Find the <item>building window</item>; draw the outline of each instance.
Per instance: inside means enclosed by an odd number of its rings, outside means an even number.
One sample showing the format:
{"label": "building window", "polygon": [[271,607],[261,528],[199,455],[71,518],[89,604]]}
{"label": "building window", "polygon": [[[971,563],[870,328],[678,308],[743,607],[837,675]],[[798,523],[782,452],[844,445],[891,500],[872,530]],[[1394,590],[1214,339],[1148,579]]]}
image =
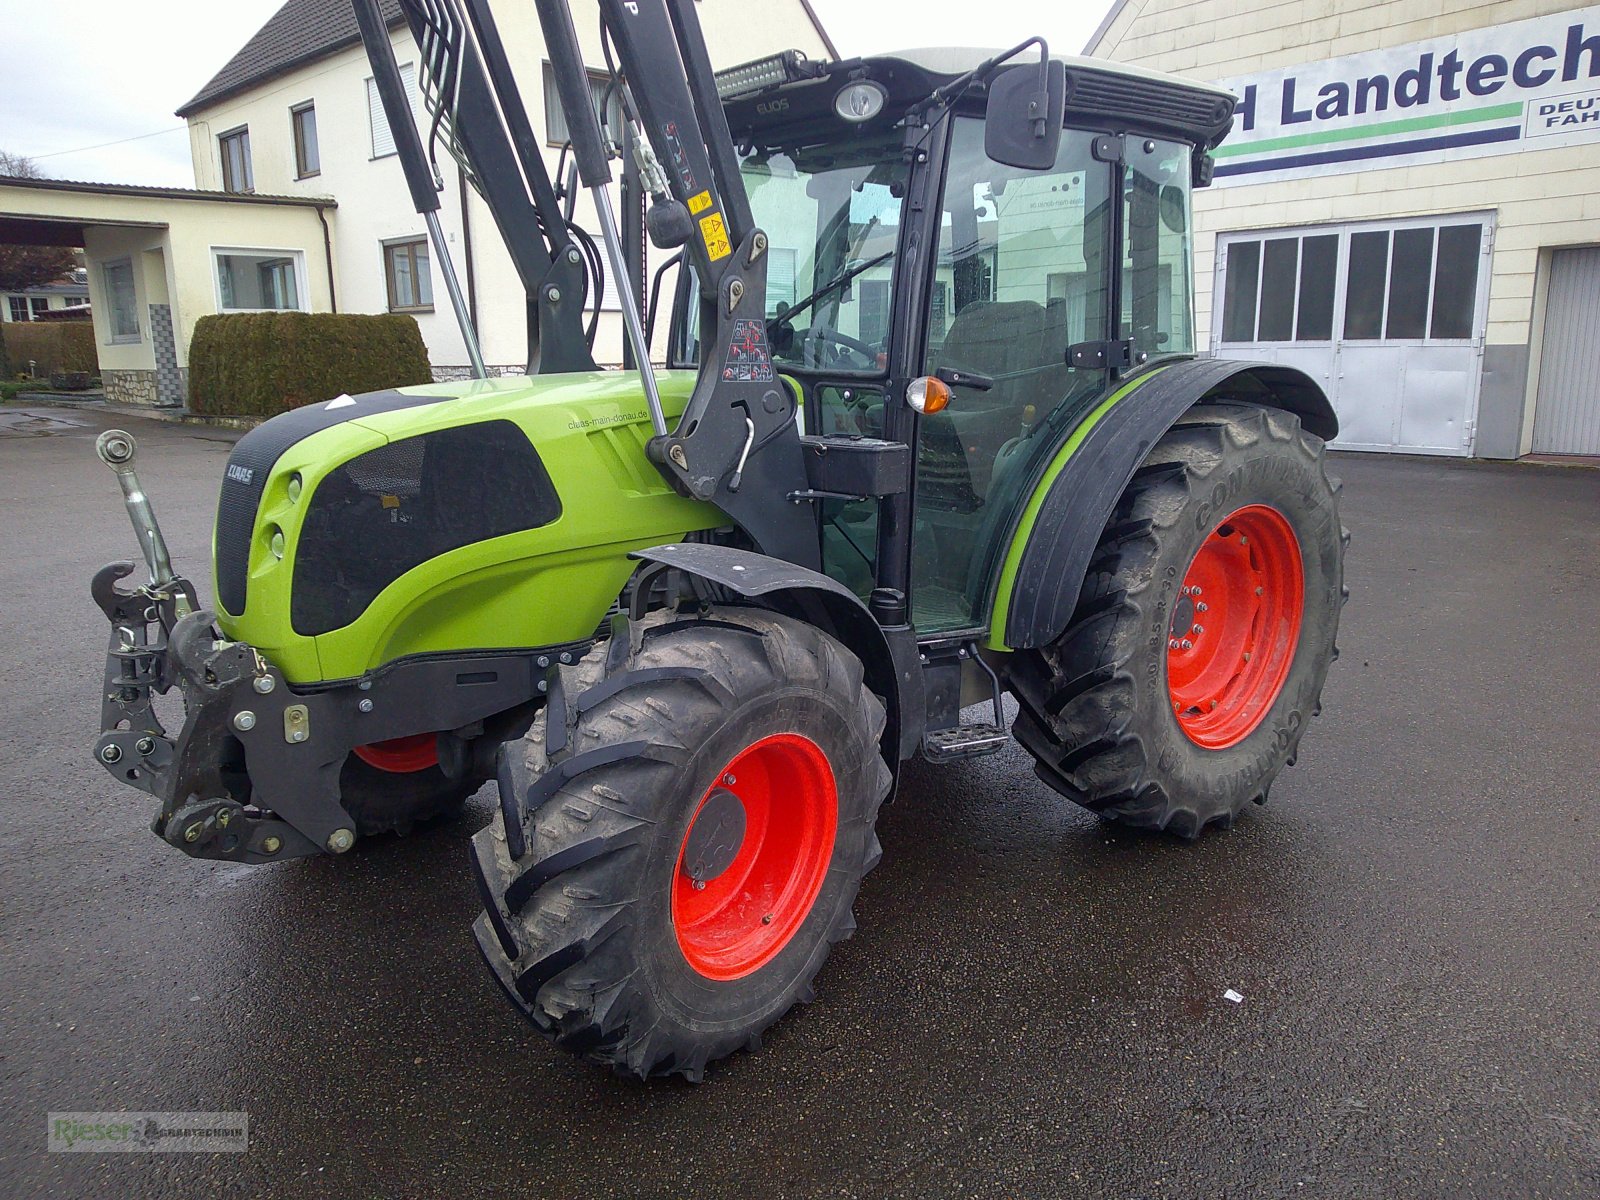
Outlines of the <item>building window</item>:
{"label": "building window", "polygon": [[[551,65],[545,62],[543,71],[544,97],[548,143],[555,146],[563,145],[570,140],[570,133]],[[604,116],[605,134],[608,139],[617,143],[622,138],[623,118],[620,97],[613,91]],[[609,77],[602,73],[590,72],[589,77],[591,99],[596,115],[600,114],[602,105],[606,103],[609,86]]]}
{"label": "building window", "polygon": [[[379,159],[396,153],[395,141],[387,120],[375,80],[369,77],[366,81],[372,158]],[[404,90],[413,114],[419,110],[415,64],[408,63],[400,66],[399,70]]]}
{"label": "building window", "polygon": [[49,303],[47,298],[40,297],[30,298],[30,305],[33,317],[37,319],[49,311]]}
{"label": "building window", "polygon": [[223,134],[218,137],[222,172],[223,189],[228,192],[239,193],[253,192],[254,188],[248,128],[242,127]]}
{"label": "building window", "polygon": [[297,178],[302,179],[320,174],[320,154],[318,140],[316,111],[313,103],[308,102],[291,108],[291,115],[297,174]]}
{"label": "building window", "polygon": [[65,298],[65,306],[69,308],[76,307],[86,306],[90,303],[88,297],[80,296],[70,296]]}
{"label": "building window", "polygon": [[8,298],[9,319],[14,322],[28,322],[31,318],[27,298],[19,296],[12,296]]}
{"label": "building window", "polygon": [[1336,329],[1344,342],[1469,340],[1472,336],[1483,226],[1475,222],[1460,224],[1426,224],[1252,237],[1228,242],[1225,247],[1221,339],[1224,343],[1332,343]]}
{"label": "building window", "polygon": [[253,311],[305,311],[299,279],[299,252],[227,249],[213,249],[217,281],[218,307],[222,312]]}
{"label": "building window", "polygon": [[433,307],[429,261],[429,251],[426,239],[410,239],[386,244],[383,248],[387,285],[388,304],[390,311],[431,311]]}
{"label": "building window", "polygon": [[135,343],[141,339],[137,311],[137,300],[130,258],[119,261],[105,264],[102,269],[104,286],[109,308],[108,322],[112,343]]}

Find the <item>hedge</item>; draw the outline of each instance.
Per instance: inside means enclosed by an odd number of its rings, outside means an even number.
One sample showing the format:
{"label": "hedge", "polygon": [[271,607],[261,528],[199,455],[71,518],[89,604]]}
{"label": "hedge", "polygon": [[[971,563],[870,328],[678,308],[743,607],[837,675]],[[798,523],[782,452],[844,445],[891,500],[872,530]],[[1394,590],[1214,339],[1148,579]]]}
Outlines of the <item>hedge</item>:
{"label": "hedge", "polygon": [[428,355],[415,319],[406,315],[272,313],[205,315],[196,324],[189,351],[189,393],[192,412],[228,416],[268,416],[338,396],[430,382],[432,377]]}
{"label": "hedge", "polygon": [[43,379],[54,372],[77,371],[95,375],[99,373],[96,341],[92,324],[49,322],[7,322],[0,325],[0,372],[6,379],[27,371],[30,359],[35,362],[34,376]]}

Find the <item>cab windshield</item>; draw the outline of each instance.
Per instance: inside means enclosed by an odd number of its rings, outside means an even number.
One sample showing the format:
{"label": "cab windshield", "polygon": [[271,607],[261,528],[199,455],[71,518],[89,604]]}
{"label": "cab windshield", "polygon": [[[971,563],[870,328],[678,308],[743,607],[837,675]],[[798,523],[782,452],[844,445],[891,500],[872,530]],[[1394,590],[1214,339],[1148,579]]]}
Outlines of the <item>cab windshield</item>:
{"label": "cab windshield", "polygon": [[898,130],[887,134],[803,148],[753,150],[741,158],[741,170],[755,221],[769,239],[766,309],[773,358],[791,368],[876,374],[885,370],[901,206],[908,171]]}

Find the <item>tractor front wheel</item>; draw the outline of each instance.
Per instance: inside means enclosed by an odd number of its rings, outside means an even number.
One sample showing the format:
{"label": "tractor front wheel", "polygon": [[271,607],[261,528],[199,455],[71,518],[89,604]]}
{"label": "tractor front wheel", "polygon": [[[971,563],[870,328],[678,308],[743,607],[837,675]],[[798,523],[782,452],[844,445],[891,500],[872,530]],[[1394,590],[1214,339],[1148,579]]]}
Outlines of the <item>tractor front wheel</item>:
{"label": "tractor front wheel", "polygon": [[441,770],[433,732],[355,747],[347,757],[340,775],[341,803],[355,823],[357,833],[364,838],[385,832],[409,833],[414,826],[460,814],[466,802],[484,783],[482,776],[454,780]]}
{"label": "tractor front wheel", "polygon": [[1208,824],[1230,825],[1247,801],[1263,802],[1278,772],[1293,761],[1332,662],[1343,597],[1342,563],[1345,540],[1338,516],[1338,484],[1326,475],[1322,443],[1286,411],[1245,405],[1203,404],[1192,409],[1160,440],[1128,486],[1098,545],[1069,627],[1052,645],[1012,656],[1010,684],[1018,699],[1017,739],[1035,756],[1040,778],[1109,821],[1196,837]]}
{"label": "tractor front wheel", "polygon": [[623,1074],[643,1078],[677,1073],[698,1081],[710,1061],[758,1044],[761,1033],[797,1002],[806,1002],[830,947],[855,929],[851,908],[862,877],[882,856],[873,823],[892,779],[878,747],[886,715],[854,655],[817,628],[770,612],[718,607],[699,619],[660,611],[633,625],[631,642],[606,643],[560,673],[523,743],[505,746],[500,775],[501,813],[473,844],[485,911],[474,927],[479,946],[510,999],[553,1042]]}

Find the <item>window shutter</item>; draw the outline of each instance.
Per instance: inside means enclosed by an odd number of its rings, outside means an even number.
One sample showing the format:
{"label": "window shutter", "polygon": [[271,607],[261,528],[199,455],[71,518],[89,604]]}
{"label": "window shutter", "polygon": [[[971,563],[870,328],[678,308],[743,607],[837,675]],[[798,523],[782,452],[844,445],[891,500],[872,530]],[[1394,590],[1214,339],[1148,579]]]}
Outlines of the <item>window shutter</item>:
{"label": "window shutter", "polygon": [[[394,138],[385,116],[381,99],[374,79],[368,78],[366,82],[371,138],[372,158],[379,158],[394,154],[396,150]],[[415,65],[408,63],[399,67],[404,88],[413,116],[420,110]]]}

